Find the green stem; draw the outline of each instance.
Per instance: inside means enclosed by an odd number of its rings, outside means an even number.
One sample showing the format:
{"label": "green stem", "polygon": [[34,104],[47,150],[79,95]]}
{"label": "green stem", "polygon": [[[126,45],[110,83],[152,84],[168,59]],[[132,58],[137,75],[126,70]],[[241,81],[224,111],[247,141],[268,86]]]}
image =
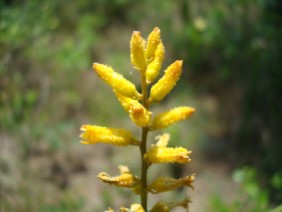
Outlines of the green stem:
{"label": "green stem", "polygon": [[147,176],[147,172],[148,166],[147,161],[144,160],[144,155],[146,154],[147,150],[146,145],[148,130],[148,128],[142,128],[142,139],[140,147],[141,157],[141,162],[142,166],[141,173],[141,204],[145,212],[147,212]]}
{"label": "green stem", "polygon": [[[147,200],[148,196],[147,187],[147,174],[148,164],[146,160],[144,158],[145,153],[146,155],[147,149],[147,137],[149,129],[147,127],[143,127],[142,130],[142,135],[140,148],[141,158],[141,167],[142,165],[141,174],[141,204],[145,212],[147,212]],[[148,109],[148,108],[147,87],[145,73],[145,71],[143,71],[141,75],[142,79],[142,103],[145,108]]]}

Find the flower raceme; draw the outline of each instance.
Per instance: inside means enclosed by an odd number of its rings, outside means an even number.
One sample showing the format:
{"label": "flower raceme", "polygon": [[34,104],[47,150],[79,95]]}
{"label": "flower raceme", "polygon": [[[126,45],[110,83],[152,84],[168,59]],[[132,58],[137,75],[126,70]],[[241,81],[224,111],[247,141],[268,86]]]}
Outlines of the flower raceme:
{"label": "flower raceme", "polygon": [[[81,125],[81,132],[82,144],[94,144],[101,143],[110,144],[116,146],[126,146],[130,145],[139,147],[141,156],[141,178],[134,174],[125,166],[119,166],[120,174],[116,176],[112,176],[104,172],[99,173],[97,177],[103,182],[113,185],[126,188],[130,188],[135,194],[140,195],[141,204],[132,204],[130,208],[120,207],[120,211],[147,212],[147,203],[148,193],[156,194],[162,192],[170,191],[182,186],[187,186],[193,188],[192,184],[195,178],[195,174],[177,179],[169,177],[158,177],[150,183],[147,183],[147,174],[148,168],[154,164],[163,163],[187,163],[191,161],[189,156],[192,152],[183,147],[168,147],[169,134],[165,133],[157,137],[157,144],[151,144],[151,148],[147,148],[147,136],[149,132],[166,128],[178,122],[188,118],[195,112],[195,108],[184,106],[177,107],[155,115],[150,109],[150,105],[158,103],[166,97],[174,87],[181,76],[183,63],[183,60],[177,60],[167,67],[164,72],[157,82],[153,83],[159,76],[165,53],[164,45],[161,39],[161,32],[159,28],[155,27],[148,37],[147,41],[144,39],[139,31],[134,31],[131,38],[130,45],[130,58],[133,68],[137,70],[141,80],[141,91],[139,92],[134,84],[125,78],[109,66],[98,63],[93,63],[93,69],[102,80],[111,87],[119,102],[124,109],[128,114],[131,120],[136,126],[141,128],[142,135],[139,141],[127,130],[119,128],[113,128],[94,125]],[[186,208],[191,199],[186,198],[178,202],[167,202],[161,201],[157,203],[152,207],[151,211],[168,211],[173,208],[179,206]],[[110,207],[107,211],[114,211]]]}

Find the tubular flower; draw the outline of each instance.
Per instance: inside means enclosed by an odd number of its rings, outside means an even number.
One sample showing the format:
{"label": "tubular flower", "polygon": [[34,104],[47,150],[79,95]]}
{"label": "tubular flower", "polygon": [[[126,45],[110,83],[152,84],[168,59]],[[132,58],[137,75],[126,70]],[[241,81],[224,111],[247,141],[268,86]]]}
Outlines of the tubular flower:
{"label": "tubular flower", "polygon": [[138,31],[134,31],[131,38],[130,45],[131,55],[130,53],[131,62],[134,68],[135,68],[140,71],[144,71],[146,70],[147,62],[145,55],[145,42],[143,38],[141,37],[141,33]]}
{"label": "tubular flower", "polygon": [[93,65],[93,69],[95,70],[99,77],[112,87],[112,89],[113,89],[125,96],[128,97],[135,99],[139,99],[141,98],[141,94],[139,94],[134,84],[129,81],[126,79],[121,75],[117,73],[109,66],[97,63],[94,63]]}
{"label": "tubular flower", "polygon": [[155,52],[161,40],[160,35],[160,29],[157,27],[156,26],[150,34],[148,38],[148,39],[145,52],[146,57],[148,61],[150,61],[154,58]]}
{"label": "tubular flower", "polygon": [[165,72],[164,76],[151,88],[150,97],[149,101],[159,101],[163,99],[172,89],[176,84],[180,76],[182,71],[182,67],[183,61],[181,60],[177,60],[166,69]]}
{"label": "tubular flower", "polygon": [[115,92],[117,97],[124,109],[128,112],[131,119],[137,126],[143,127],[148,126],[151,120],[151,118],[152,112],[148,111],[143,105],[136,100],[126,97],[122,95],[117,92]]}
{"label": "tubular flower", "polygon": [[152,193],[154,194],[162,192],[170,191],[182,186],[192,187],[190,188],[194,189],[194,187],[192,185],[193,182],[195,178],[195,174],[193,174],[193,175],[178,179],[161,177],[157,179],[152,183],[148,186],[148,190]]}
{"label": "tubular flower", "polygon": [[144,156],[144,157],[148,162],[153,163],[186,163],[191,161],[191,159],[189,158],[189,154],[192,152],[182,147],[177,147],[175,148],[171,147],[153,146]]}
{"label": "tubular flower", "polygon": [[80,143],[87,144],[95,144],[100,142],[103,143],[107,143],[118,146],[135,145],[139,146],[139,141],[133,137],[133,135],[128,131],[123,129],[102,127],[93,125],[82,125],[80,129],[84,132],[79,136],[85,140]]}
{"label": "tubular flower", "polygon": [[123,207],[120,208],[120,211],[123,212],[145,212],[143,208],[140,204],[132,204],[130,209]]}
{"label": "tubular flower", "polygon": [[165,50],[162,42],[160,41],[155,51],[153,60],[148,64],[146,72],[146,83],[148,84],[152,82],[158,77],[162,64],[164,58]]}
{"label": "tubular flower", "polygon": [[170,209],[176,208],[174,207],[180,206],[187,209],[188,208],[188,204],[192,201],[188,198],[186,198],[181,201],[177,202],[167,202],[161,201],[155,204],[151,210],[149,211],[152,212],[168,212],[172,210]]}
{"label": "tubular flower", "polygon": [[120,175],[118,176],[111,176],[108,174],[104,172],[99,173],[97,177],[101,180],[106,183],[111,184],[122,187],[134,187],[140,180],[138,177],[133,175],[126,166],[119,166],[120,171]]}
{"label": "tubular flower", "polygon": [[177,122],[185,119],[189,117],[194,113],[195,109],[190,107],[183,106],[181,107],[177,107],[166,112],[161,113],[155,116],[150,127],[151,130],[156,130],[160,129],[165,128]]}

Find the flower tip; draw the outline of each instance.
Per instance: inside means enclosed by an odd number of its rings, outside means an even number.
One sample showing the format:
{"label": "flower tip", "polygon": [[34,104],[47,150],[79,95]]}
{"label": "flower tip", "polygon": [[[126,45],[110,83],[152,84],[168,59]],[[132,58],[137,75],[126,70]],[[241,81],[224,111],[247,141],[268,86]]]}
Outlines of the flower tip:
{"label": "flower tip", "polygon": [[82,125],[80,128],[81,131],[86,131],[86,125]]}
{"label": "flower tip", "polygon": [[133,36],[140,36],[141,34],[141,32],[139,31],[133,31],[132,37]]}
{"label": "flower tip", "polygon": [[159,27],[156,27],[152,30],[155,31],[160,31]]}
{"label": "flower tip", "polygon": [[176,63],[179,67],[182,67],[183,63],[183,60],[177,60]]}

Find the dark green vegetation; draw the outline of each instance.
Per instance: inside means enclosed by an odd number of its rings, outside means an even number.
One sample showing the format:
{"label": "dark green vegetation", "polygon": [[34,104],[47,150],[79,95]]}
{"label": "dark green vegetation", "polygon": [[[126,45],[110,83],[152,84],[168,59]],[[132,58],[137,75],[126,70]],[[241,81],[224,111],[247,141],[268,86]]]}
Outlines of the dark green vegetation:
{"label": "dark green vegetation", "polygon": [[[166,50],[166,64],[177,58],[185,60],[184,77],[173,92],[179,96],[178,100],[167,99],[167,104],[174,105],[181,103],[197,108],[197,123],[189,124],[189,132],[173,127],[169,128],[176,146],[183,143],[184,138],[188,137],[188,149],[191,144],[195,150],[194,162],[198,161],[203,169],[211,163],[223,163],[228,166],[228,170],[236,170],[233,175],[235,180],[240,183],[244,196],[244,201],[235,200],[231,203],[226,203],[218,197],[214,197],[211,201],[215,211],[263,211],[282,203],[282,170],[281,166],[282,136],[282,61],[282,12],[281,1],[275,0],[239,0],[190,1],[178,0],[133,1],[127,0],[65,1],[59,0],[42,1],[36,0],[16,1],[0,1],[0,30],[0,211],[101,211],[108,206],[120,205],[128,194],[115,192],[120,196],[115,198],[105,189],[94,187],[97,183],[95,176],[105,166],[114,174],[113,168],[104,160],[125,161],[121,159],[108,157],[114,150],[109,147],[99,146],[99,152],[79,144],[79,125],[89,122],[114,126],[130,124],[129,120],[111,93],[97,78],[91,69],[93,61],[99,61],[113,65],[116,70],[131,80],[135,80],[131,74],[128,43],[132,30],[139,30],[147,34],[156,26],[160,27]],[[173,169],[174,176],[186,170]],[[196,168],[192,171],[200,175],[202,171]]]}

